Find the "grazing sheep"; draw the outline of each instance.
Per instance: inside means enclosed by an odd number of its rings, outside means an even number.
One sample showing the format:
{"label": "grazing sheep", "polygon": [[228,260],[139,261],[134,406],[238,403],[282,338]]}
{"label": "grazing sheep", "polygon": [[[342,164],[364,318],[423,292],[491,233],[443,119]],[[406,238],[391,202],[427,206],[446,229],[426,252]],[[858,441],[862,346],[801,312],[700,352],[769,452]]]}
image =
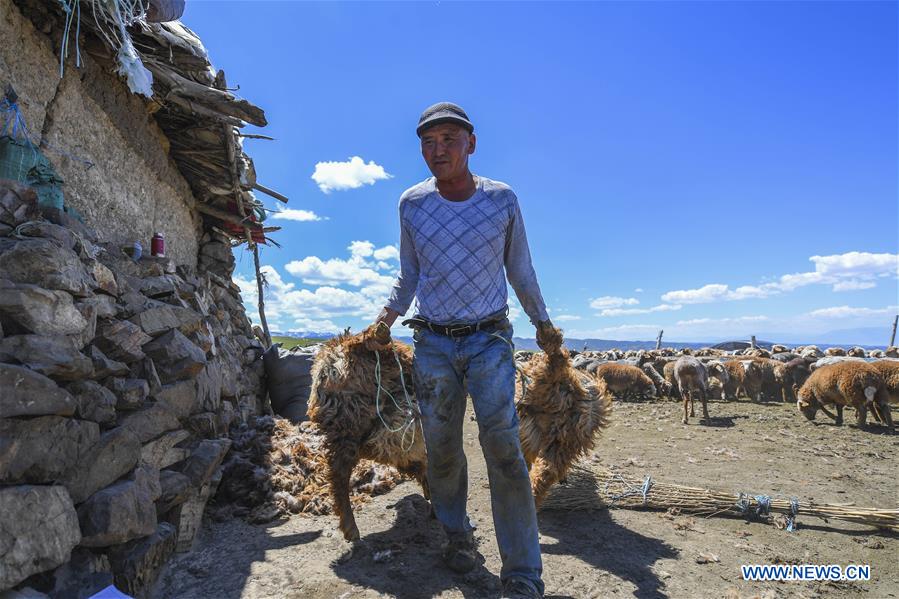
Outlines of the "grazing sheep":
{"label": "grazing sheep", "polygon": [[714,378],[718,381],[721,391],[720,395],[722,400],[727,400],[727,389],[730,377],[728,371],[722,362],[711,362],[706,365],[709,378]]}
{"label": "grazing sheep", "polygon": [[837,347],[831,347],[825,350],[825,356],[846,356],[847,352],[843,348]]}
{"label": "grazing sheep", "polygon": [[815,345],[811,345],[807,346],[803,346],[796,349],[795,353],[798,353],[801,357],[806,358],[812,358],[816,359],[824,357],[824,353]]}
{"label": "grazing sheep", "polygon": [[677,360],[670,360],[672,361],[667,361],[663,364],[662,373],[664,378],[669,385],[670,389],[669,397],[676,400],[680,400],[681,396],[674,373],[675,364]]}
{"label": "grazing sheep", "polygon": [[651,379],[637,366],[618,363],[606,363],[598,366],[593,374],[604,382],[608,391],[619,397],[627,397],[633,395],[648,397],[656,397],[656,389]]}
{"label": "grazing sheep", "polygon": [[782,390],[783,402],[792,402],[796,401],[794,389],[802,386],[810,375],[809,362],[801,358],[796,358],[786,363],[776,366],[774,370],[774,375]]}
{"label": "grazing sheep", "polygon": [[689,404],[689,416],[695,416],[694,405],[694,397],[698,393],[702,402],[704,420],[708,423],[709,417],[707,405],[708,374],[704,365],[698,360],[690,356],[685,356],[678,359],[674,365],[674,375],[678,388],[683,399],[683,423],[688,424],[688,402]]}
{"label": "grazing sheep", "polygon": [[846,352],[846,356],[864,358],[866,357],[866,350],[859,346],[855,346]]}
{"label": "grazing sheep", "polygon": [[895,346],[890,346],[884,351],[884,356],[890,358],[899,358],[899,347]]}
{"label": "grazing sheep", "polygon": [[789,350],[786,346],[779,344],[776,344],[772,345],[771,350],[772,354],[785,353],[789,351]]}
{"label": "grazing sheep", "polygon": [[[316,356],[311,372],[313,381],[307,414],[325,436],[325,450],[334,509],[340,520],[339,527],[346,540],[357,540],[359,536],[350,501],[350,475],[361,458],[396,467],[402,473],[419,480],[425,496],[429,496],[426,478],[427,461],[418,408],[412,389],[412,349],[407,345],[392,341],[386,324],[380,323],[355,336],[346,332],[326,342]],[[386,393],[377,398],[376,371],[380,360],[380,384],[397,402],[390,401]],[[412,403],[409,408],[404,404],[407,393]],[[392,431],[403,430],[402,435]]]}
{"label": "grazing sheep", "polygon": [[610,397],[603,381],[572,368],[559,329],[555,329],[555,335],[544,343],[545,353],[538,354],[523,366],[519,379],[527,382],[526,388],[520,384],[516,384],[516,406],[520,422],[520,435],[522,450],[530,469],[531,483],[536,505],[540,505],[552,485],[566,476],[573,462],[593,448],[597,431],[607,425],[611,409]]}
{"label": "grazing sheep", "polygon": [[728,376],[728,380],[724,387],[723,394],[725,399],[737,399],[740,391],[743,389],[744,382],[745,370],[741,362],[737,360],[729,360],[723,363],[723,367],[727,370]]}
{"label": "grazing sheep", "polygon": [[829,356],[825,357],[822,357],[812,362],[809,367],[810,371],[814,371],[820,367],[846,361],[865,361],[861,358],[857,358],[845,356]]}
{"label": "grazing sheep", "polygon": [[641,366],[641,370],[651,379],[658,392],[659,397],[666,396],[670,396],[672,385],[655,369],[651,363],[646,363]]}
{"label": "grazing sheep", "polygon": [[788,362],[801,356],[791,352],[781,352],[772,354],[771,359],[784,363]]}
{"label": "grazing sheep", "polygon": [[[814,419],[819,408],[839,425],[843,423],[843,409],[846,405],[855,407],[857,414],[857,423],[860,428],[865,427],[869,405],[879,411],[888,427],[892,429],[892,421],[889,404],[890,397],[885,384],[878,370],[870,364],[860,361],[847,360],[821,367],[814,371],[802,387],[796,390],[797,408],[810,421]],[[825,404],[835,405],[837,412],[836,417],[826,409]]]}
{"label": "grazing sheep", "polygon": [[867,357],[871,358],[880,359],[886,357],[885,351],[877,349],[879,350],[872,350],[869,352]]}
{"label": "grazing sheep", "polygon": [[878,360],[869,364],[876,369],[882,378],[890,397],[890,403],[899,405],[899,361],[893,360]]}

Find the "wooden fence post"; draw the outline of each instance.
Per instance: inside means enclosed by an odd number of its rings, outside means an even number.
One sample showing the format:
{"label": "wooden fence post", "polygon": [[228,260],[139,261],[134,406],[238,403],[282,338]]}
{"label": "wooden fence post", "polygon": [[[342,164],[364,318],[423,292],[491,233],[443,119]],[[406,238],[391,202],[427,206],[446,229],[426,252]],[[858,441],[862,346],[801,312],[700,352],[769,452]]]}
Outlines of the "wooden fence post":
{"label": "wooden fence post", "polygon": [[664,331],[660,329],[660,331],[657,338],[656,345],[655,349],[657,350],[661,349],[661,344]]}

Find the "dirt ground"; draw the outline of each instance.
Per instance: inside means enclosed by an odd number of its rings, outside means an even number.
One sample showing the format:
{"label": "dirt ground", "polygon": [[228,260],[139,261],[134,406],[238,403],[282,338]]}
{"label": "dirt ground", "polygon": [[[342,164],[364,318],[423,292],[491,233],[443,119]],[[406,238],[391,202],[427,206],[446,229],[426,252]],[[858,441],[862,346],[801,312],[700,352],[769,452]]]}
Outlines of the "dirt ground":
{"label": "dirt ground", "polygon": [[[798,531],[789,533],[770,524],[718,517],[672,516],[664,513],[616,509],[574,512],[541,512],[539,516],[547,597],[727,597],[878,598],[899,596],[899,536],[852,524],[800,516]],[[194,551],[171,561],[156,586],[156,598],[429,598],[486,598],[498,596],[500,562],[493,532],[486,472],[478,441],[476,423],[469,418],[465,430],[470,479],[469,510],[477,528],[484,564],[468,575],[454,575],[439,564],[442,535],[416,483],[406,482],[355,511],[363,540],[353,548],[342,539],[333,516],[299,516],[257,527],[236,519],[221,523],[205,520]],[[853,425],[835,426],[819,413],[817,425],[804,421],[793,404],[743,402],[711,402],[712,426],[680,423],[680,405],[674,402],[616,403],[612,424],[601,436],[595,454],[602,465],[641,478],[648,473],[661,482],[799,498],[818,502],[896,508],[899,493],[896,475],[899,435],[887,435],[875,426],[864,432]],[[870,582],[747,582],[740,580],[740,564],[871,564]],[[719,560],[702,563],[701,553]],[[846,422],[854,421],[853,411],[847,412]]]}

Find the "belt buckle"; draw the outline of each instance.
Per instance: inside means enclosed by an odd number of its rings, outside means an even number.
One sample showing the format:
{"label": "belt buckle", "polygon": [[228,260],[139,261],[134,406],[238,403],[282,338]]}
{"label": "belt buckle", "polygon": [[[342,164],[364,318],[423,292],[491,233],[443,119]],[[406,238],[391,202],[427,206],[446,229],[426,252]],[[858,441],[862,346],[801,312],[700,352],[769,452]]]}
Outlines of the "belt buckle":
{"label": "belt buckle", "polygon": [[461,326],[449,327],[448,332],[450,337],[454,338],[461,337],[468,335],[472,333],[472,325],[463,325]]}

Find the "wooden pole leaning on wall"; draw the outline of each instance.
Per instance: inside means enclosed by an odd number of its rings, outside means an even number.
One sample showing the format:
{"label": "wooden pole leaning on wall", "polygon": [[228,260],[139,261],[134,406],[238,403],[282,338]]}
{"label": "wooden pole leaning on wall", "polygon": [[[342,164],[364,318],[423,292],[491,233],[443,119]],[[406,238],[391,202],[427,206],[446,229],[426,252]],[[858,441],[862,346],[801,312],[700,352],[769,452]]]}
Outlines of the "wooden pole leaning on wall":
{"label": "wooden pole leaning on wall", "polygon": [[260,266],[259,249],[257,243],[251,242],[254,259],[254,264],[257,284],[258,298],[258,308],[260,320],[265,337],[266,345],[266,349],[272,346],[272,340],[265,315],[264,302],[264,290],[263,277]]}
{"label": "wooden pole leaning on wall", "polygon": [[752,334],[750,342],[752,350],[757,348],[756,336]]}
{"label": "wooden pole leaning on wall", "polygon": [[657,338],[656,343],[655,349],[657,350],[661,349],[661,344],[664,331],[660,330]]}
{"label": "wooden pole leaning on wall", "polygon": [[897,324],[899,324],[899,315],[896,315],[892,327],[892,331],[890,340],[889,347],[895,346],[895,341],[897,330]]}

